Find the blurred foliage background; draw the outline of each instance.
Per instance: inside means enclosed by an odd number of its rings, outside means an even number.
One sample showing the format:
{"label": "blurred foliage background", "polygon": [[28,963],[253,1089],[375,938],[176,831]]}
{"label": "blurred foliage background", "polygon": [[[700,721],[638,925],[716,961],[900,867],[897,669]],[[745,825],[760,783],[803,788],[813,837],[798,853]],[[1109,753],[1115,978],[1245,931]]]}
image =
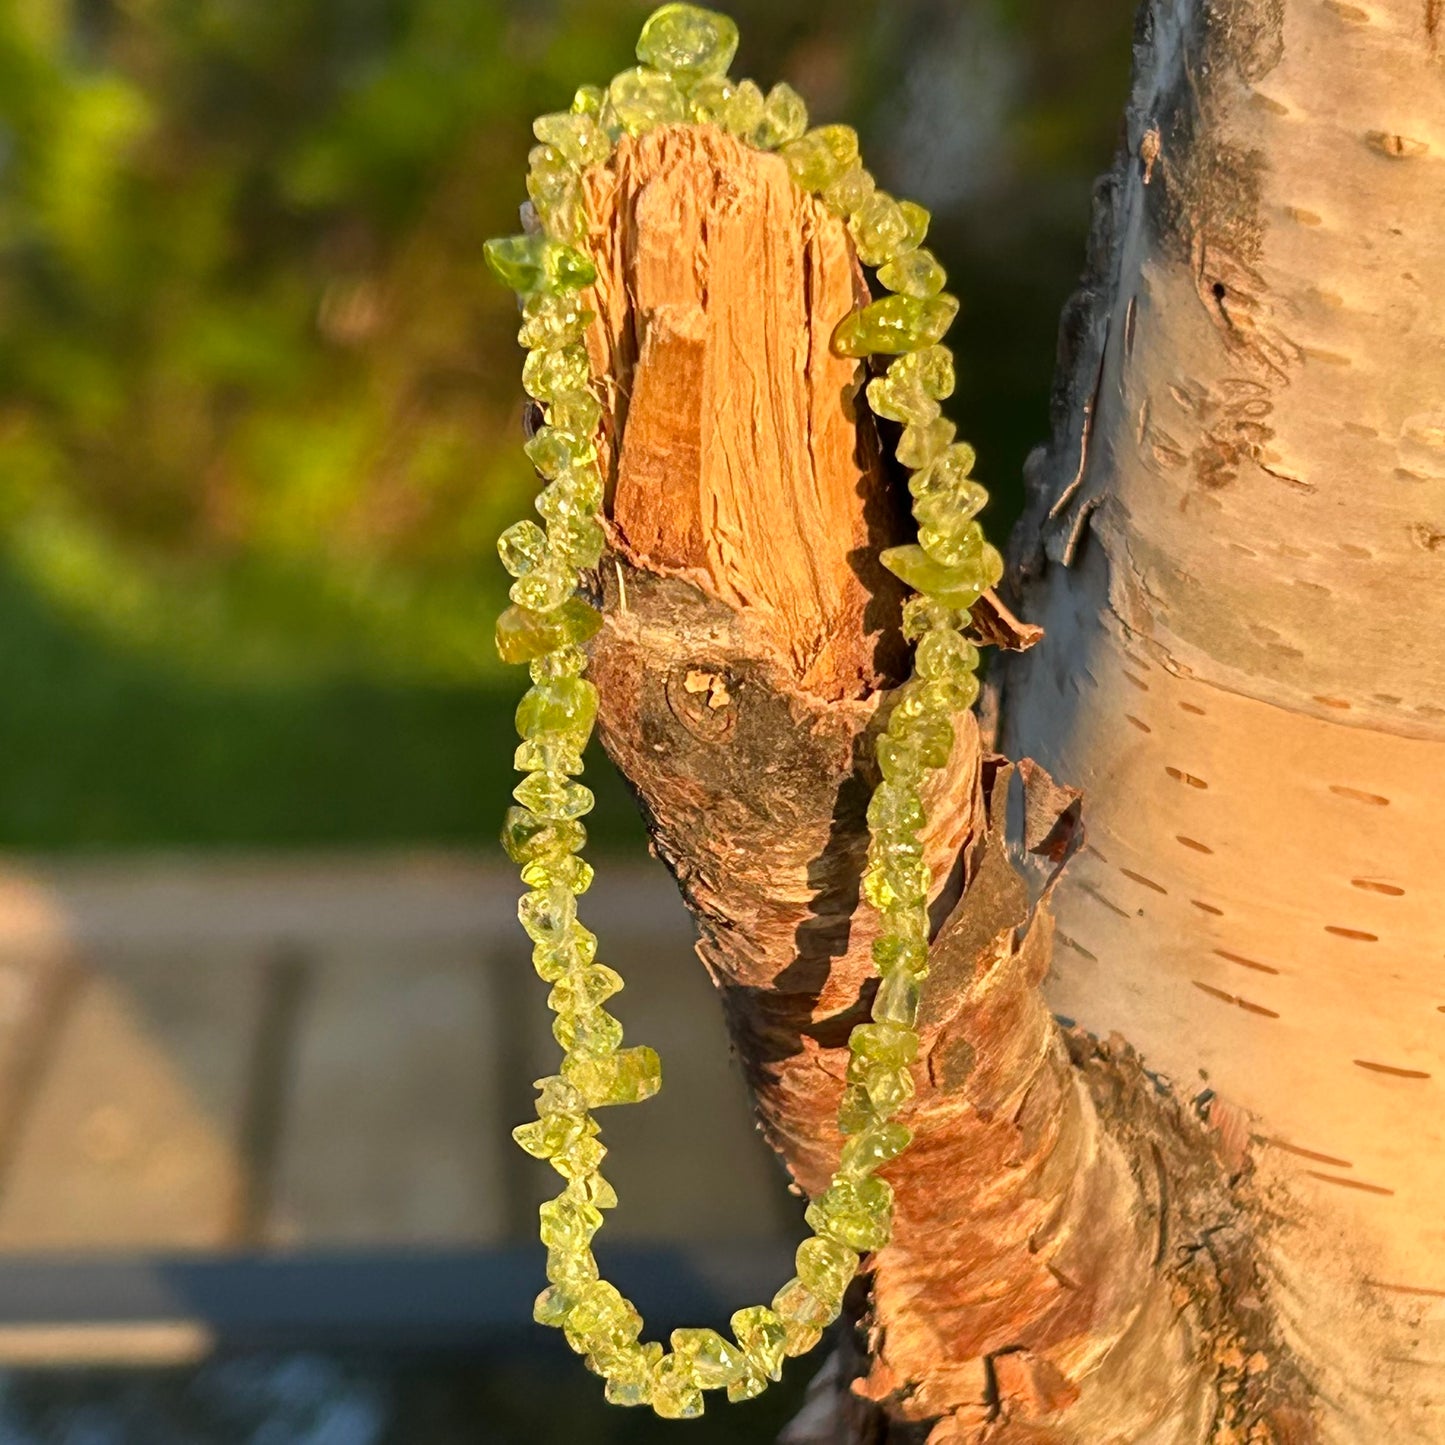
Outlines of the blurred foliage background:
{"label": "blurred foliage background", "polygon": [[[519,684],[494,661],[489,637],[505,581],[492,546],[498,527],[526,510],[514,306],[481,266],[481,240],[515,230],[532,115],[565,105],[577,83],[622,69],[649,4],[595,0],[7,0],[0,24],[0,846],[56,848],[215,844],[490,843],[510,772],[510,709]],[[1130,0],[736,0],[744,39],[735,73],[796,84],[818,120],[852,120],[880,182],[935,209],[934,241],[963,300],[955,415],[999,497],[987,519],[1000,536],[1012,518],[1022,457],[1043,436],[1058,312],[1080,265],[1091,181],[1111,155],[1129,64]],[[599,842],[626,843],[639,836],[614,780],[598,814]]]}

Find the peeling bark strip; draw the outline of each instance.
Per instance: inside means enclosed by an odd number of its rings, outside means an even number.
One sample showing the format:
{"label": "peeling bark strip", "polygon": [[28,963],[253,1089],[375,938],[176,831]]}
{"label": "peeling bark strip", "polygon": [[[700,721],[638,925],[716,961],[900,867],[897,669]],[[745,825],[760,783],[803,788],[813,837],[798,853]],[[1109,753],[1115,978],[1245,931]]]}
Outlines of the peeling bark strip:
{"label": "peeling bark strip", "polygon": [[1439,819],[1445,808],[1445,569],[1422,539],[1445,515],[1445,82],[1437,45],[1439,5],[1414,0],[1150,0],[1141,10],[1125,150],[1098,190],[1087,276],[1065,315],[1050,447],[1030,460],[1030,514],[1011,551],[1021,613],[1048,629],[1046,648],[1002,668],[1000,742],[1084,789],[1092,845],[1055,892],[1060,927],[1076,945],[1057,954],[1048,992],[1055,1007],[1100,1035],[1117,1031],[1181,1088],[1214,1090],[1250,1120],[1273,1222],[1265,1243],[1289,1338],[1321,1403],[1323,1438],[1358,1445],[1445,1440],[1445,1035],[1437,1010],[1445,947]]}
{"label": "peeling bark strip", "polygon": [[[600,571],[607,622],[591,653],[603,742],[640,797],[657,852],[679,879],[769,1139],[805,1192],[824,1186],[840,1148],[835,1121],[851,1026],[865,1018],[874,985],[871,911],[858,908],[874,729],[905,662],[897,629],[898,592],[873,559],[902,529],[898,482],[885,473],[869,421],[853,411],[860,375],[827,351],[826,340],[863,285],[841,225],[791,188],[781,162],[708,131],[661,130],[621,147],[612,168],[591,178],[598,319],[588,340],[596,369],[612,378],[609,524],[615,555]],[[888,1172],[897,1193],[896,1241],[873,1261],[871,1300],[859,1290],[856,1337],[844,1344],[845,1366],[814,1394],[830,1441],[1057,1442],[1193,1445],[1228,1440],[1231,1418],[1263,1421],[1294,1386],[1270,1331],[1237,1200],[1206,1127],[1161,1096],[1126,1053],[1063,1037],[1039,993],[1054,939],[1047,894],[1079,836],[1077,796],[1036,769],[983,758],[973,718],[960,715],[952,762],[930,782],[926,851],[937,883],[935,959],[926,997],[910,1149]],[[999,604],[984,626],[1018,646],[1030,632]]]}

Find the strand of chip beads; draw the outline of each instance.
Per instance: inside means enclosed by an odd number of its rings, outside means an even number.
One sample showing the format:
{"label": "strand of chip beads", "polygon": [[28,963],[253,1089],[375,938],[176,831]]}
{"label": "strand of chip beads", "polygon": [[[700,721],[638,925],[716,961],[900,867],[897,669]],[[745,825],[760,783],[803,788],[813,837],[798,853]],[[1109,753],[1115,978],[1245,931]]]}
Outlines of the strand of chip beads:
{"label": "strand of chip beads", "polygon": [[[892,1190],[876,1171],[903,1152],[912,1135],[895,1117],[912,1094],[920,987],[927,973],[929,872],[921,849],[923,777],[948,761],[954,740],[950,717],[976,700],[978,652],[964,634],[972,604],[999,578],[1002,563],[975,520],[988,495],[970,475],[975,455],[941,413],[955,383],[951,352],[940,342],[958,310],[937,259],[923,245],[929,213],[880,190],[860,162],[856,133],[840,124],[809,130],[803,100],[784,83],[767,92],[726,75],[739,38],[731,19],[693,6],[669,3],[647,20],[636,50],[641,64],[598,87],[580,88],[570,110],[537,119],[527,187],[539,229],[485,245],[489,267],[522,298],[523,386],[546,416],[525,450],[545,484],[535,503],[545,526],[522,520],[502,533],[498,551],[514,581],[495,636],[503,660],[529,663],[531,683],[517,710],[519,783],[502,838],[528,889],[518,905],[563,1052],[559,1072],[538,1081],[537,1119],[513,1131],[521,1148],[552,1165],[567,1183],[539,1212],[548,1285],[536,1302],[535,1319],[558,1328],[605,1382],[606,1399],[679,1419],[700,1415],[709,1388],[745,1401],[779,1378],[784,1359],[810,1350],[837,1315],[863,1253],[884,1247],[891,1234]],[[578,919],[577,899],[594,877],[581,855],[592,794],[577,778],[599,703],[582,650],[603,619],[576,589],[604,552],[597,431],[601,415],[583,339],[592,315],[581,296],[596,274],[586,254],[581,174],[608,159],[621,136],[679,124],[710,124],[782,157],[795,181],[845,220],[859,257],[889,294],[845,317],[831,339],[838,355],[894,358],[865,388],[873,412],[902,426],[895,455],[908,472],[919,541],[883,551],[882,562],[913,590],[902,623],[915,648],[911,677],[897,692],[876,749],[881,778],[866,811],[871,837],[862,890],[881,920],[872,954],[881,974],[869,1021],[854,1028],[838,1123],[845,1138],[837,1171],[804,1216],[813,1233],[797,1248],[795,1273],[769,1302],[733,1314],[730,1339],[708,1327],[673,1330],[670,1349],[641,1339],[643,1322],[635,1307],[600,1274],[591,1244],[617,1194],[599,1171],[605,1153],[592,1110],[645,1100],[660,1088],[659,1057],[647,1046],[622,1047],[622,1024],[603,1007],[624,981],[597,957],[597,938]]]}

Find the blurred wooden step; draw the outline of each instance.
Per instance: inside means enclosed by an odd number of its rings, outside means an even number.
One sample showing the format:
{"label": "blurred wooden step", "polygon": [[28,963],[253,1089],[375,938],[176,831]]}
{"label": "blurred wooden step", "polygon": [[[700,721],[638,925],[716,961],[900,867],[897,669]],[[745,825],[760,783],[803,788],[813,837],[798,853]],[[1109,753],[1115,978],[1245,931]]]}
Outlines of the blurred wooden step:
{"label": "blurred wooden step", "polygon": [[[11,860],[0,869],[0,1252],[425,1246],[475,1249],[527,1238],[555,1177],[512,1145],[509,1127],[531,1115],[531,1080],[557,1067],[544,994],[514,915],[518,886],[508,869],[477,856],[412,854],[321,858],[182,858],[31,864]],[[631,1038],[659,1048],[667,1087],[655,1101],[603,1116],[609,1173],[624,1199],[608,1233],[645,1241],[774,1238],[797,1214],[773,1158],[757,1137],[711,987],[691,951],[691,924],[660,868],[609,865],[583,913],[629,984],[616,1005]]]}

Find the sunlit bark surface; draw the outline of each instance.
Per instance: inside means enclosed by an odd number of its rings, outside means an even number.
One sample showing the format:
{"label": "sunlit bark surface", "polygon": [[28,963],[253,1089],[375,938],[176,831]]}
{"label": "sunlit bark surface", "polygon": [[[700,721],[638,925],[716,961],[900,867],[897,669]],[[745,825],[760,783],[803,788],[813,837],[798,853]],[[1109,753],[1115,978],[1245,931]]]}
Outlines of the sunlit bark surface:
{"label": "sunlit bark surface", "polygon": [[1179,1088],[1238,1119],[1272,1223],[1264,1238],[1290,1341],[1313,1379],[1325,1439],[1354,1442],[1445,1440],[1445,833],[1445,253],[1445,20],[1425,0],[1235,0],[1145,7],[1124,162],[1101,191],[1088,282],[1067,319],[1052,443],[1035,468],[1032,518],[1015,545],[1024,615],[1048,629],[1049,643],[1005,670],[1000,743],[1083,789],[1089,843],[1059,884],[1051,1004],[1096,1033],[1119,1032]]}

